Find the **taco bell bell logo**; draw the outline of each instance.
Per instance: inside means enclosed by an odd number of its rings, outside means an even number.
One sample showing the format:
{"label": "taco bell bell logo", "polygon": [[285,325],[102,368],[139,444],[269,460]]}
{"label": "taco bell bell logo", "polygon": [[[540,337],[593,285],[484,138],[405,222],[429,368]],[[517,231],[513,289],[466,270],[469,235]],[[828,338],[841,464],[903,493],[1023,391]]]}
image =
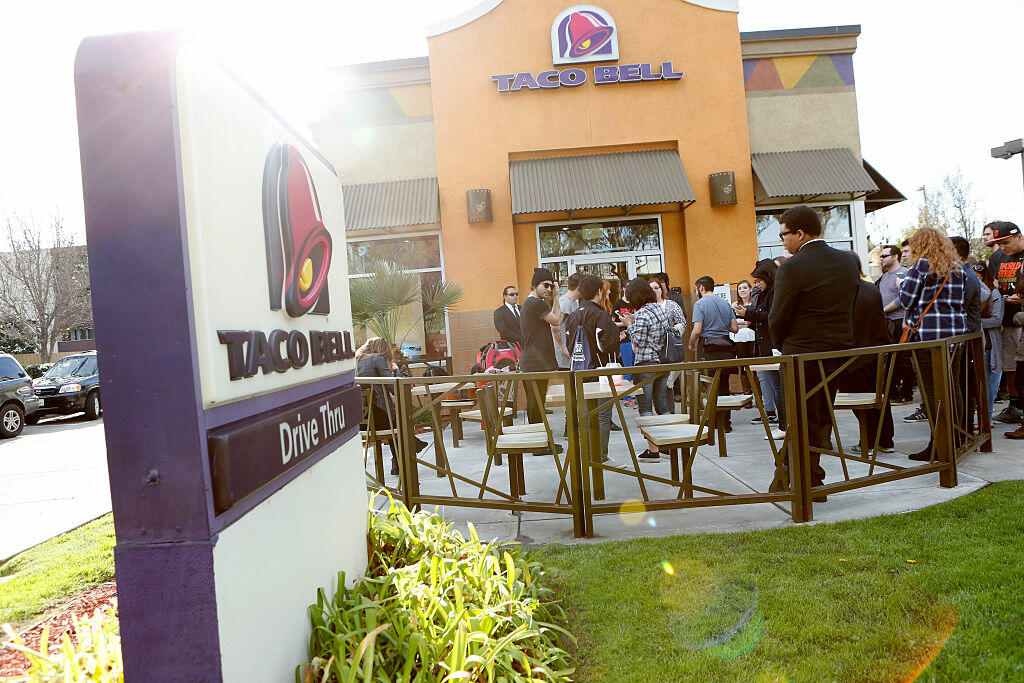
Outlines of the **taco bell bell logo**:
{"label": "taco bell bell logo", "polygon": [[617,31],[614,21],[607,12],[597,7],[586,5],[578,5],[565,10],[556,17],[552,25],[551,37],[552,41],[553,61],[555,65],[618,60],[619,56]]}

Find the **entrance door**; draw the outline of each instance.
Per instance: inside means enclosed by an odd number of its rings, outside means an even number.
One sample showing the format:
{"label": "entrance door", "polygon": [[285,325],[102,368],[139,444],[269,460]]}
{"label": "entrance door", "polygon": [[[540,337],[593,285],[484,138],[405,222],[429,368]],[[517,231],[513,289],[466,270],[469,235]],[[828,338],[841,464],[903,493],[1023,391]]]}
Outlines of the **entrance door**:
{"label": "entrance door", "polygon": [[626,284],[636,274],[632,271],[630,261],[625,259],[619,260],[610,260],[606,257],[573,257],[571,267],[575,271],[581,272],[585,274],[594,274],[610,282],[610,295],[613,302],[620,298]]}

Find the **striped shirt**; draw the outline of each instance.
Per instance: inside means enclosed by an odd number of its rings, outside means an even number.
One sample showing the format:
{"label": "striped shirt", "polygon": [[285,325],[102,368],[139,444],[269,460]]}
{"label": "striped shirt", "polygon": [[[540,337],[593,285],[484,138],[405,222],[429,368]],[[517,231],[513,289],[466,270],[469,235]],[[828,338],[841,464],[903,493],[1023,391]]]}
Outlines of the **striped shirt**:
{"label": "striped shirt", "polygon": [[[944,286],[918,327],[917,339],[921,341],[930,341],[964,334],[968,331],[965,307],[965,275],[959,262],[955,262]],[[905,324],[911,326],[916,324],[943,283],[943,277],[930,276],[930,267],[927,258],[920,258],[913,267],[909,269],[898,294],[898,301],[906,310]]]}

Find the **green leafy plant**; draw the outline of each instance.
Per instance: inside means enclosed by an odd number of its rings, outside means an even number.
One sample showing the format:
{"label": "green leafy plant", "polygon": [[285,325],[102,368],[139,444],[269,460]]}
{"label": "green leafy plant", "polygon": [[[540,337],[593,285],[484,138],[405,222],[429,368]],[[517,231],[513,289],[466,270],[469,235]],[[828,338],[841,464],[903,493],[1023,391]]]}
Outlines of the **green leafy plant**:
{"label": "green leafy plant", "polygon": [[366,575],[347,589],[344,572],[339,574],[337,594],[330,600],[322,589],[310,611],[313,629],[310,642],[310,662],[297,669],[296,682],[415,681],[567,681],[573,670],[568,653],[560,647],[563,639],[576,640],[562,625],[567,617],[545,583],[546,573],[537,555],[513,543],[482,543],[470,523],[468,540],[436,514],[413,513],[392,499],[386,511],[369,513],[369,559]]}
{"label": "green leafy plant", "polygon": [[44,372],[39,365],[33,364],[34,365],[29,365],[24,368],[29,377],[34,379],[42,376]]}
{"label": "green leafy plant", "polygon": [[61,646],[55,654],[49,654],[49,625],[44,626],[37,651],[28,647],[7,623],[2,627],[12,641],[6,645],[25,655],[29,662],[29,669],[25,675],[7,679],[8,683],[47,683],[89,681],[124,682],[119,626],[115,603],[98,610],[90,617],[84,620],[75,619],[75,631],[78,643],[73,643],[67,633],[63,634]]}
{"label": "green leafy plant", "polygon": [[[423,288],[419,273],[405,271],[401,265],[390,261],[376,261],[372,274],[367,277],[352,278],[349,283],[353,323],[367,327],[372,334],[388,341],[395,349],[400,349],[412,330],[421,325],[428,331],[442,330],[445,312],[457,305],[463,296],[463,286],[452,282],[440,282]],[[416,303],[422,304],[422,312],[410,322],[407,307]]]}

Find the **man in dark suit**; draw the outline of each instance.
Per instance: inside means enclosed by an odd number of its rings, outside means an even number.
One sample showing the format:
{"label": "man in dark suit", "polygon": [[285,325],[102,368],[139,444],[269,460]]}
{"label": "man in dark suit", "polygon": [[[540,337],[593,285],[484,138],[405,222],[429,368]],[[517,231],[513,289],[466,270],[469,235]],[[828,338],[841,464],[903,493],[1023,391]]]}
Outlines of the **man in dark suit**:
{"label": "man in dark suit", "polygon": [[[776,277],[774,302],[769,315],[769,328],[776,346],[785,355],[850,349],[853,345],[852,314],[859,283],[859,269],[852,254],[832,248],[821,239],[822,227],[818,213],[806,205],[787,209],[780,218],[780,237],[786,249],[794,255],[781,266]],[[809,447],[828,450],[831,446],[831,421],[825,393],[820,389],[806,399]],[[810,459],[811,483],[816,487],[824,482],[824,471],[819,462],[820,454],[812,451]],[[817,363],[807,363],[805,367],[805,386],[809,391],[822,380]],[[834,401],[838,385],[834,380],[827,385],[829,394]],[[826,374],[834,370],[838,365],[835,361],[824,363]],[[799,428],[800,415],[790,416],[790,424]],[[816,496],[814,502],[824,502],[826,496]]]}
{"label": "man in dark suit", "polygon": [[503,292],[503,304],[494,311],[494,325],[499,334],[499,338],[522,346],[522,337],[519,304],[519,294],[515,285],[508,285]]}

